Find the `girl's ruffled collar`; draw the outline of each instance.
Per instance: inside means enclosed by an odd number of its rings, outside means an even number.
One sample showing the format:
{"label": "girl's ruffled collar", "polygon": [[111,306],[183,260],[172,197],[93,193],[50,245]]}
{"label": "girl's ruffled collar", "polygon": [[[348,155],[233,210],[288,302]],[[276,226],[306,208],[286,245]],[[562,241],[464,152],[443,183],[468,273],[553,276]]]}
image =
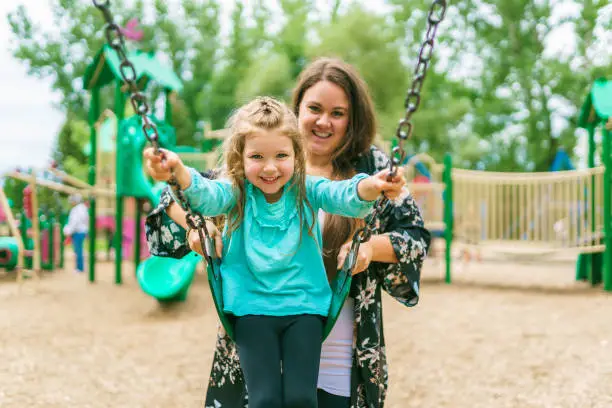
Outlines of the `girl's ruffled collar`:
{"label": "girl's ruffled collar", "polygon": [[274,203],[268,203],[265,198],[264,194],[250,182],[245,181],[246,201],[246,212],[252,211],[253,221],[264,227],[274,227],[285,231],[290,225],[293,218],[297,216],[296,195],[290,181],[284,188],[285,190],[279,200]]}

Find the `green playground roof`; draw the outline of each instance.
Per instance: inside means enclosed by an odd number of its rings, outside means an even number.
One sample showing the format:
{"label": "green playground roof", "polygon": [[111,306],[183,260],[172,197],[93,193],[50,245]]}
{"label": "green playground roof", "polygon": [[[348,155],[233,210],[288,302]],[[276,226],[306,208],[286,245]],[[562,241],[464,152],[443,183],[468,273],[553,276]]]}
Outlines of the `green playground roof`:
{"label": "green playground roof", "polygon": [[[140,87],[144,87],[150,81],[156,82],[168,90],[180,92],[183,87],[181,80],[171,68],[163,64],[157,59],[153,53],[148,53],[137,50],[128,53],[128,58],[133,64],[137,74],[137,80]],[[120,69],[120,61],[116,52],[109,45],[104,45],[94,58],[93,62],[86,68],[85,74],[83,80],[85,89],[101,88],[117,79],[122,79]]]}
{"label": "green playground roof", "polygon": [[586,128],[591,124],[597,124],[607,120],[612,116],[612,81],[609,81],[604,78],[597,78],[594,82],[581,108],[578,120],[578,127]]}

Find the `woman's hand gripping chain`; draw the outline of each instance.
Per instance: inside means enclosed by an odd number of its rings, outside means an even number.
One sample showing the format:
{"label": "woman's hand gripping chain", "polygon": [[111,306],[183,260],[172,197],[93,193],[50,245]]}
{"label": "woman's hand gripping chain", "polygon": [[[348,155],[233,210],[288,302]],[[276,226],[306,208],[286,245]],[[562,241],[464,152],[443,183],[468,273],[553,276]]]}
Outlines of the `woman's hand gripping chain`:
{"label": "woman's hand gripping chain", "polygon": [[[207,219],[205,221],[208,234],[214,241],[215,245],[215,252],[217,257],[221,259],[223,248],[223,243],[220,231],[212,221]],[[191,250],[205,257],[201,241],[200,236],[197,230],[193,229],[189,229],[187,233],[187,238],[188,244]]]}
{"label": "woman's hand gripping chain", "polygon": [[[365,184],[363,190],[367,190],[367,194],[378,194],[382,193],[388,199],[393,200],[405,193],[404,187],[406,182],[403,176],[403,168],[399,167],[395,169],[395,173],[392,177],[389,169],[382,170],[364,180]],[[352,273],[354,275],[367,269],[372,261],[373,255],[373,247],[370,241],[360,243]],[[342,268],[352,246],[352,239],[341,246],[338,255],[338,269]]]}
{"label": "woman's hand gripping chain", "polygon": [[[358,251],[357,256],[354,267],[352,273],[354,275],[364,271],[368,268],[372,260],[373,254],[372,247],[370,242],[365,242],[360,244]],[[346,258],[349,252],[352,245],[352,240],[350,240],[341,246],[337,258],[338,262],[337,267],[340,270],[343,266]]]}

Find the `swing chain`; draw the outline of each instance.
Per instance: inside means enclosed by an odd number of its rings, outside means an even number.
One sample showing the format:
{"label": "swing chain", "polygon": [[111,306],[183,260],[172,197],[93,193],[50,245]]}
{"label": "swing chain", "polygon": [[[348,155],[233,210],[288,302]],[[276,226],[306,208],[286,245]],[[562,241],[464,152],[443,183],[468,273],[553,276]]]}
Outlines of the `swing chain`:
{"label": "swing chain", "polygon": [[406,156],[404,148],[404,142],[410,138],[413,130],[412,115],[418,110],[421,100],[421,93],[431,59],[433,55],[434,43],[438,27],[444,18],[447,10],[446,0],[434,0],[428,13],[427,20],[428,26],[424,41],[421,45],[415,70],[412,84],[406,95],[405,102],[405,115],[399,122],[396,134],[398,144],[392,151],[390,166],[391,174],[395,175],[395,169],[402,163]]}
{"label": "swing chain", "polygon": [[93,4],[102,12],[106,23],[105,31],[105,35],[108,45],[115,51],[120,60],[119,72],[130,93],[130,101],[135,113],[141,117],[142,123],[142,127],[144,134],[152,144],[157,154],[159,151],[159,136],[157,128],[147,115],[149,108],[146,96],[138,90],[137,79],[138,75],[135,67],[132,62],[128,59],[126,51],[125,39],[120,27],[114,20],[109,8],[110,0],[93,0]]}
{"label": "swing chain", "polygon": [[[130,93],[130,101],[135,113],[141,117],[143,133],[153,147],[156,154],[165,155],[159,145],[159,136],[157,128],[148,116],[149,108],[147,97],[138,89],[136,69],[127,56],[124,36],[119,25],[115,23],[113,16],[110,11],[110,0],[93,0],[93,5],[102,12],[106,23],[105,34],[107,42],[111,48],[115,50],[120,60],[119,72]],[[178,203],[186,213],[186,222],[189,228],[197,230],[204,250],[208,257],[215,257],[215,251],[210,251],[214,242],[209,236],[203,216],[192,209],[177,180],[173,170],[168,182]]]}
{"label": "swing chain", "polygon": [[[411,87],[408,91],[405,100],[405,115],[400,121],[396,130],[397,146],[392,149],[390,161],[390,177],[394,176],[398,167],[406,157],[404,142],[411,137],[413,128],[412,115],[418,110],[421,99],[421,93],[427,72],[433,53],[435,37],[439,25],[445,17],[447,7],[446,0],[434,0],[430,7],[427,18],[428,26],[424,41],[421,45]],[[375,203],[373,209],[366,219],[365,226],[358,230],[353,236],[351,247],[345,259],[342,269],[347,272],[353,270],[357,260],[357,255],[360,244],[368,241],[371,237],[375,222],[383,212],[389,201],[383,194]]]}

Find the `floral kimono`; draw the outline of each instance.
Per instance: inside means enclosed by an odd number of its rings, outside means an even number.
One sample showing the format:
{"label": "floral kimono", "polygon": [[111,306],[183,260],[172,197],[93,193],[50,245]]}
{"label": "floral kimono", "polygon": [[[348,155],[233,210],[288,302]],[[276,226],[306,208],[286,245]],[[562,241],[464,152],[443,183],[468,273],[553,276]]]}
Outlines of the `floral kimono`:
{"label": "floral kimono", "polygon": [[[420,212],[411,195],[407,194],[389,203],[375,224],[374,234],[388,233],[399,263],[395,264],[372,262],[367,270],[353,277],[350,297],[354,298],[354,318],[353,365],[351,383],[351,408],[382,408],[385,400],[388,378],[383,326],[381,290],[384,290],[401,303],[409,307],[417,304],[419,297],[420,271],[430,243],[430,236],[424,225]],[[206,397],[205,408],[248,408],[248,399],[235,343],[228,337],[220,325],[217,337],[216,348]],[[165,212],[172,199],[168,193],[164,192],[159,206],[147,217],[146,232],[151,254],[160,256],[181,257],[190,251],[185,239],[185,231],[171,220]],[[368,153],[361,156],[355,164],[356,171],[371,174],[388,167],[388,158],[373,145]]]}

